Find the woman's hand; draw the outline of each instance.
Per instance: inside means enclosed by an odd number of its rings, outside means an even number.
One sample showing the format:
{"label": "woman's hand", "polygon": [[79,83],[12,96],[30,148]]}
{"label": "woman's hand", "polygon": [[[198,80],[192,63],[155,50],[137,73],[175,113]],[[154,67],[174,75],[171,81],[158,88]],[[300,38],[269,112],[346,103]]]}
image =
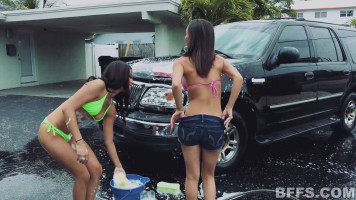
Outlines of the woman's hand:
{"label": "woman's hand", "polygon": [[114,174],[123,173],[125,174],[126,177],[126,173],[125,170],[121,167],[115,167]]}
{"label": "woman's hand", "polygon": [[83,140],[81,140],[76,143],[76,152],[78,156],[79,157],[77,159],[80,163],[85,164],[87,163],[89,158],[89,154],[86,142]]}
{"label": "woman's hand", "polygon": [[177,109],[176,111],[172,116],[170,121],[171,131],[173,131],[175,127],[175,122],[179,119],[184,117],[184,110],[178,111]]}
{"label": "woman's hand", "polygon": [[225,120],[224,122],[225,128],[225,129],[229,129],[228,128],[230,122],[233,118],[232,112],[232,108],[225,108],[222,114],[221,118]]}

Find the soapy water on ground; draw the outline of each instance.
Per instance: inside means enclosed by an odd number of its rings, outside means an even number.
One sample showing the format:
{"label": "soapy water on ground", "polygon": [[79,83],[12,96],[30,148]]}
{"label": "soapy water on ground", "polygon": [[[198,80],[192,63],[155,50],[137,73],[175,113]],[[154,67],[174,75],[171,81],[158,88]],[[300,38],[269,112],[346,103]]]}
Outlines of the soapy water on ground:
{"label": "soapy water on ground", "polygon": [[140,200],[156,200],[155,196],[155,192],[153,190],[149,190],[147,191],[145,190],[141,192],[140,195]]}
{"label": "soapy water on ground", "polygon": [[[356,167],[351,163],[345,164],[356,158],[355,153],[356,149],[351,144],[355,143],[354,139],[350,137],[336,140],[336,142],[324,141],[305,141],[305,137],[294,141],[287,141],[286,144],[281,143],[271,147],[257,147],[255,152],[247,153],[248,158],[237,169],[222,173],[217,172],[215,177],[217,188],[217,196],[218,200],[233,199],[243,200],[258,199],[264,200],[269,199],[274,199],[275,195],[273,192],[276,187],[283,186],[296,186],[303,185],[317,188],[332,186],[336,186],[340,187],[345,186],[355,185],[352,181],[356,179]],[[185,199],[184,193],[185,171],[183,156],[176,153],[157,153],[148,151],[138,148],[120,146],[119,150],[119,154],[121,161],[125,166],[126,173],[132,173],[151,178],[150,182],[146,184],[146,190],[156,191],[155,198],[159,200],[181,200]],[[114,168],[112,165],[105,148],[101,147],[95,152],[103,166],[106,166],[101,182],[100,195],[103,199],[111,199],[112,195],[111,188],[105,186],[111,179]],[[179,183],[182,193],[178,195],[162,194],[156,192],[158,182],[162,181]],[[199,199],[203,199],[203,195],[202,184],[199,184]],[[284,149],[283,146],[287,146],[292,149]],[[102,146],[96,142],[97,147]],[[318,132],[315,134],[321,134],[324,132]],[[260,150],[264,152],[260,155]],[[92,137],[90,140],[95,141]],[[282,153],[279,149],[283,149]]]}
{"label": "soapy water on ground", "polygon": [[[260,199],[263,200],[266,200],[262,198],[266,198],[270,197],[271,199],[275,199],[272,197],[275,197],[276,193],[276,191],[275,190],[265,189],[259,189],[257,190],[253,190],[241,192],[229,193],[223,193],[222,197],[217,198],[217,200],[239,200],[243,198],[251,200],[250,199],[252,196],[254,200]],[[284,198],[282,199],[298,200],[298,198],[291,195],[290,194],[288,198]],[[288,194],[282,193],[286,196]]]}
{"label": "soapy water on ground", "polygon": [[[217,172],[215,177],[217,189],[217,198],[226,198],[230,195],[246,194],[240,197],[232,197],[241,200],[255,200],[257,195],[262,200],[274,199],[275,195],[271,192],[256,192],[256,190],[275,190],[276,187],[299,186],[319,189],[323,187],[351,187],[356,188],[356,143],[354,137],[342,137],[330,138],[331,130],[326,128],[304,136],[288,140],[268,146],[254,146],[246,151],[245,160],[234,169],[227,172]],[[10,102],[25,99],[10,109],[15,111],[19,109],[19,113],[6,111],[7,103],[0,107],[0,136],[1,140],[0,145],[0,200],[17,199],[34,199],[38,200],[57,199],[71,199],[72,188],[74,181],[69,173],[54,160],[40,145],[37,139],[38,124],[49,111],[44,109],[56,107],[47,103],[53,101],[60,106],[61,100],[36,98],[41,100],[41,104],[33,103],[30,98],[12,97]],[[146,185],[145,190],[151,190],[155,192],[157,200],[185,199],[184,195],[185,164],[181,153],[163,153],[151,152],[136,146],[126,146],[116,143],[118,154],[127,174],[137,174],[152,179]],[[90,124],[81,124],[80,129],[86,142],[90,145],[103,167],[103,173],[97,194],[97,199],[112,199],[112,193],[110,183],[115,168],[108,155],[103,140],[103,135],[95,123]],[[157,183],[161,181],[179,183],[183,195],[175,196],[156,193]],[[28,104],[41,105],[28,111]],[[21,190],[24,184],[31,186]],[[17,105],[26,105],[21,108]]]}
{"label": "soapy water on ground", "polygon": [[[316,142],[300,139],[269,147],[257,147],[255,153],[247,153],[248,158],[237,169],[222,173],[216,173],[217,196],[218,200],[233,199],[244,200],[257,199],[256,196],[263,196],[259,199],[265,200],[276,196],[270,191],[279,186],[296,186],[303,185],[317,188],[331,186],[355,186],[356,174],[356,169],[353,163],[356,157],[355,140],[349,137],[339,139],[334,142],[326,141]],[[163,199],[168,200],[185,199],[184,192],[185,167],[182,155],[172,154],[156,153],[124,146],[118,144],[119,156],[125,167],[126,173],[133,173],[150,178],[151,182],[146,185],[145,189],[155,191],[155,198],[159,200]],[[59,182],[62,185],[70,198],[73,181],[70,175],[55,161],[45,151],[39,144],[36,138],[26,145],[25,152],[18,152],[10,153],[2,152],[1,169],[0,174],[11,179],[3,179],[0,183],[7,185],[7,180],[22,180],[29,179],[29,185],[34,178],[27,177],[20,174],[36,174],[36,170],[40,172],[39,177],[48,178],[53,181],[48,182],[45,187],[51,187],[55,189]],[[96,199],[112,199],[112,193],[109,183],[112,178],[114,168],[104,146],[97,137],[100,133],[84,135],[86,140],[93,149],[103,167],[103,173]],[[159,181],[180,183],[182,193],[178,195],[160,194],[156,192],[156,186]],[[199,200],[203,198],[203,191],[200,183],[200,195]],[[266,188],[266,191],[255,191],[259,188]],[[82,129],[83,134],[90,130]],[[280,148],[285,145],[291,148]],[[4,193],[10,197],[9,193]],[[16,175],[20,178],[15,179]]]}

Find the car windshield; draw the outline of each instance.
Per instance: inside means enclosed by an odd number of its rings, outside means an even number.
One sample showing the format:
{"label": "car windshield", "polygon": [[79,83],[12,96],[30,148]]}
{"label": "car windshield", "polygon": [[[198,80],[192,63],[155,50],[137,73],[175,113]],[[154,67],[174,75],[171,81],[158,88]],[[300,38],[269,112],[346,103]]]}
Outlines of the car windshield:
{"label": "car windshield", "polygon": [[215,49],[228,55],[234,58],[250,58],[255,56],[260,57],[265,49],[270,39],[273,34],[277,29],[278,25],[276,23],[268,22],[240,22],[236,23],[221,25],[215,27]]}

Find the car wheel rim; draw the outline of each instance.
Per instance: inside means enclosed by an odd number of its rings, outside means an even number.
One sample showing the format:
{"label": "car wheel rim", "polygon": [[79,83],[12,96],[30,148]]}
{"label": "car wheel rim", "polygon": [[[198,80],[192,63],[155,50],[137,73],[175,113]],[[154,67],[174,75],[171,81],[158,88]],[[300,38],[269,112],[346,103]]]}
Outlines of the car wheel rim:
{"label": "car wheel rim", "polygon": [[345,124],[348,128],[352,128],[354,124],[355,120],[356,112],[355,106],[356,108],[355,101],[351,100],[352,101],[349,101],[347,106],[345,110],[344,120]]}
{"label": "car wheel rim", "polygon": [[235,157],[238,152],[240,139],[236,126],[231,124],[227,130],[226,131],[226,137],[225,144],[219,156],[218,161],[219,164],[226,163],[230,161]]}

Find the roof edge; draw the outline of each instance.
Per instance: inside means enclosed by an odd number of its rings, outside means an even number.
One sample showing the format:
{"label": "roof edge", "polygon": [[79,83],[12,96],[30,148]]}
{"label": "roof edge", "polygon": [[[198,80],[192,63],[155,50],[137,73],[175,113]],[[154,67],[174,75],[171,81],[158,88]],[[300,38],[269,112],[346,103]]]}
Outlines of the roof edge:
{"label": "roof edge", "polygon": [[179,1],[177,0],[123,0],[119,2],[111,2],[104,4],[94,4],[82,6],[69,6],[50,8],[36,9],[28,10],[24,10],[8,11],[2,12],[6,17],[4,22],[20,22],[38,20],[43,20],[63,18],[88,16],[103,15],[135,12],[150,11],[156,12],[159,11],[168,11],[178,15]]}
{"label": "roof edge", "polygon": [[314,8],[298,9],[293,9],[296,11],[305,11],[320,10],[330,10],[345,9],[351,9],[349,8],[355,9],[356,7],[356,6],[351,6],[347,7],[341,7],[325,8]]}
{"label": "roof edge", "polygon": [[46,13],[61,12],[74,11],[90,9],[95,9],[108,8],[115,7],[134,6],[143,5],[160,4],[169,3],[173,5],[178,7],[180,4],[180,2],[176,0],[122,0],[124,1],[116,2],[108,2],[104,4],[97,4],[81,5],[69,6],[55,7],[47,8],[35,9],[23,10],[7,11],[1,12],[6,15],[31,14],[39,14]]}

